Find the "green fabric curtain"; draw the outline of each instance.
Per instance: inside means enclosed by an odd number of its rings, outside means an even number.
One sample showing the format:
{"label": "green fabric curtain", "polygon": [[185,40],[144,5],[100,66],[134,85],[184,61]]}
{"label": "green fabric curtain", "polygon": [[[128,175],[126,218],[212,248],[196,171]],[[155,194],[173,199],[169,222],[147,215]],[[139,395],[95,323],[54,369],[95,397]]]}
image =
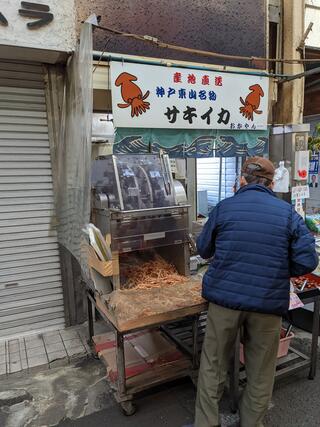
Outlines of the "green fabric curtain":
{"label": "green fabric curtain", "polygon": [[208,131],[198,130],[154,129],[141,129],[117,128],[114,146],[114,154],[130,154],[157,153],[162,150],[174,158],[178,158],[193,157],[197,158],[204,157],[225,157],[265,155],[268,154],[269,130],[259,131],[215,130]]}

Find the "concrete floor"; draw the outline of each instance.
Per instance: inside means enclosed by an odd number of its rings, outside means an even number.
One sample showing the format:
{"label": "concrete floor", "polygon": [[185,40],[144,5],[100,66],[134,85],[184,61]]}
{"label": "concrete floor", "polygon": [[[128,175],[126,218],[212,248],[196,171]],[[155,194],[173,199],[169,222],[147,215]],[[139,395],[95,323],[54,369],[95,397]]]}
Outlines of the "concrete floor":
{"label": "concrete floor", "polygon": [[[134,416],[130,417],[123,416],[118,407],[113,405],[104,410],[74,421],[66,420],[59,425],[59,427],[173,427],[179,427],[192,422],[194,415],[194,406],[195,392],[191,382],[185,381],[158,390],[137,400],[138,410]],[[320,427],[320,407],[319,403],[320,389],[320,374],[315,381],[309,381],[306,377],[306,371],[277,383],[274,393],[272,405],[265,420],[265,427]],[[235,417],[228,413],[227,401],[225,396],[222,410],[224,417],[223,427],[234,425]]]}
{"label": "concrete floor", "polygon": [[[192,423],[194,416],[195,389],[191,381],[186,380],[163,386],[155,390],[147,392],[136,399],[137,411],[133,417],[125,417],[121,412],[118,405],[113,402],[108,408],[76,420],[64,420],[58,427],[171,427],[179,427]],[[320,427],[320,407],[319,403],[320,389],[320,353],[319,356],[318,373],[314,381],[308,380],[308,369],[285,379],[278,381],[275,386],[272,402],[265,420],[265,427]],[[222,422],[222,427],[235,426],[238,417],[230,413],[228,397],[226,393],[221,404]],[[295,346],[302,351],[308,353],[310,349],[310,334],[300,331],[296,331]]]}
{"label": "concrete floor", "polygon": [[[141,395],[136,400],[138,411],[133,417],[125,417],[114,400],[105,378],[105,368],[100,361],[90,358],[71,365],[17,377],[11,376],[0,381],[0,427],[46,427],[50,426],[71,427],[179,427],[192,422],[194,415],[195,390],[190,380],[185,380],[165,385]],[[307,380],[307,370],[276,383],[272,405],[266,417],[265,427],[320,427],[320,359],[319,357],[319,370],[315,381]],[[226,395],[222,403],[223,427],[232,426],[237,419],[230,413],[228,399]],[[306,351],[310,345],[310,334],[300,335],[300,348]]]}
{"label": "concrete floor", "polygon": [[32,374],[19,375],[19,377],[10,376],[6,378],[2,378],[0,384],[0,427],[40,427],[55,426],[65,419],[76,419],[106,408],[114,403],[105,379],[105,368],[99,360],[89,358],[77,363]]}

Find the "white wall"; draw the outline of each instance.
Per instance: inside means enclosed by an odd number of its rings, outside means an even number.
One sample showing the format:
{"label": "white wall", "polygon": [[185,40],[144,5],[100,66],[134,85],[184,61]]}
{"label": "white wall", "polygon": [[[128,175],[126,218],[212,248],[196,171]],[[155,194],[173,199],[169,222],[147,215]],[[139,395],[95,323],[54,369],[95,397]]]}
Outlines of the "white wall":
{"label": "white wall", "polygon": [[305,28],[306,30],[310,22],[313,22],[312,30],[309,34],[308,38],[306,40],[306,46],[315,47],[320,48],[320,0],[306,0],[305,21]]}
{"label": "white wall", "polygon": [[306,6],[311,5],[315,6],[319,6],[320,8],[320,0],[305,0]]}
{"label": "white wall", "polygon": [[76,41],[76,33],[75,0],[35,0],[35,3],[47,4],[50,8],[50,12],[54,15],[53,21],[47,25],[37,29],[31,30],[27,28],[26,23],[37,20],[20,16],[18,12],[21,7],[21,0],[0,0],[0,12],[5,16],[8,21],[8,27],[0,25],[0,44],[14,46],[29,47],[43,49],[55,50],[63,52],[68,52],[74,50]]}

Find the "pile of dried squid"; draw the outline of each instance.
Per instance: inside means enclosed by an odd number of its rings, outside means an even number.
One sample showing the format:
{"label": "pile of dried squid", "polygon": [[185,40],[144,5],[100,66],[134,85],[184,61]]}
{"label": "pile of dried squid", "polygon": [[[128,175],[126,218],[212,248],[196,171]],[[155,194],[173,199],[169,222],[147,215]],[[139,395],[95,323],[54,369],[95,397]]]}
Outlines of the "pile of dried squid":
{"label": "pile of dried squid", "polygon": [[175,285],[184,282],[186,278],[178,273],[174,265],[170,264],[157,254],[152,259],[141,262],[142,263],[129,264],[125,266],[123,273],[126,278],[125,285],[125,289],[145,290]]}

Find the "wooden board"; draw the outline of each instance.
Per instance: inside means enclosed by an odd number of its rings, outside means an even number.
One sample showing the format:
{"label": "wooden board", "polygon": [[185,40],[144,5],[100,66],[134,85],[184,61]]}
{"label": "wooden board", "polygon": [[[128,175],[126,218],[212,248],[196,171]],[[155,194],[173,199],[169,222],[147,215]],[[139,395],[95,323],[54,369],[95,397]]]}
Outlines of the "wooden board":
{"label": "wooden board", "polygon": [[127,389],[127,393],[131,394],[135,394],[147,389],[155,386],[161,384],[181,378],[188,376],[192,370],[192,364],[190,360],[186,358],[181,359],[162,366],[153,367],[153,368],[141,374],[131,378],[127,379],[126,384]]}
{"label": "wooden board", "polygon": [[102,297],[96,296],[96,304],[98,308],[115,327],[119,332],[127,332],[155,325],[159,325],[203,312],[207,309],[207,303],[201,296],[201,283],[190,281],[185,283],[163,288],[159,288],[146,291],[124,290],[118,290]]}
{"label": "wooden board", "polygon": [[95,251],[91,246],[87,245],[88,256],[89,260],[89,266],[96,270],[98,272],[104,277],[109,277],[117,275],[119,275],[119,261],[118,254],[113,252],[112,257],[113,257],[112,261],[101,261],[97,256],[97,255]]}

